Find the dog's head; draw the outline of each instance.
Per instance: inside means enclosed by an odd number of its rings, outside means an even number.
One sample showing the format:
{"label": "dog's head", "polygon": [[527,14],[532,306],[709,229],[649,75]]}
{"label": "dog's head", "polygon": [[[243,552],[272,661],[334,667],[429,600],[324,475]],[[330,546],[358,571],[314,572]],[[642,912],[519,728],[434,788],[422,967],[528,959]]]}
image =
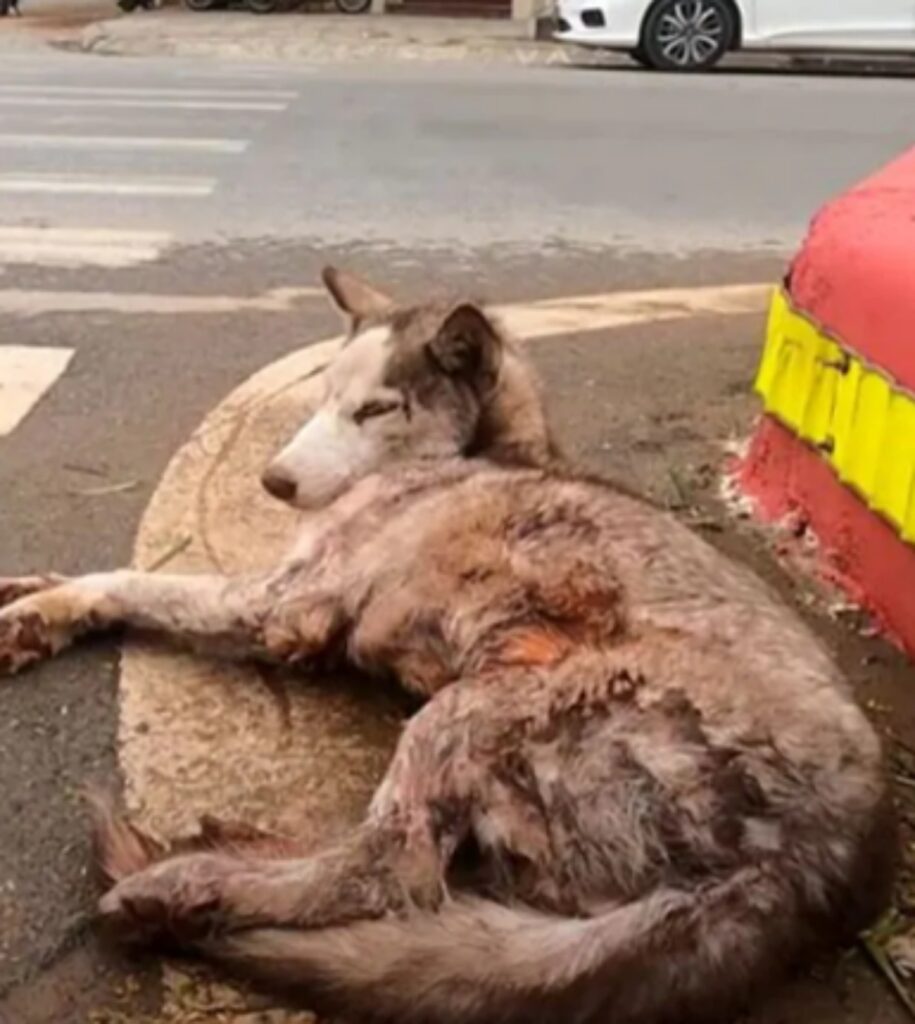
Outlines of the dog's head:
{"label": "dog's head", "polygon": [[478,305],[468,302],[402,307],[356,276],[329,268],[322,274],[326,288],[348,324],[348,339],[323,375],[323,398],[312,416],[264,472],[263,484],[272,495],[297,507],[316,508],[330,503],[358,480],[393,463],[410,460],[439,459],[477,452],[485,420],[492,420],[493,405],[505,379],[507,343],[493,321]]}

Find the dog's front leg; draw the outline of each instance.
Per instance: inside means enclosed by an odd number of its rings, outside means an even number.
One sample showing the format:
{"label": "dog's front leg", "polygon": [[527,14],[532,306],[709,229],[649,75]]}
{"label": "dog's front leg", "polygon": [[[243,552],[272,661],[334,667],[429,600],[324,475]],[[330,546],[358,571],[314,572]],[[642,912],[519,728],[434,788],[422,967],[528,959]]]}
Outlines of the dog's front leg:
{"label": "dog's front leg", "polygon": [[54,574],[37,575],[16,577],[0,577],[0,609],[22,598],[56,586],[66,581],[65,577]]}
{"label": "dog's front leg", "polygon": [[293,607],[276,608],[271,576],[232,577],[153,574],[121,570],[71,579],[40,589],[0,609],[0,674],[12,674],[63,649],[82,634],[121,626],[157,633],[180,642],[236,657],[252,657],[293,662],[316,656],[339,629],[341,614],[340,605],[329,594],[301,592]]}

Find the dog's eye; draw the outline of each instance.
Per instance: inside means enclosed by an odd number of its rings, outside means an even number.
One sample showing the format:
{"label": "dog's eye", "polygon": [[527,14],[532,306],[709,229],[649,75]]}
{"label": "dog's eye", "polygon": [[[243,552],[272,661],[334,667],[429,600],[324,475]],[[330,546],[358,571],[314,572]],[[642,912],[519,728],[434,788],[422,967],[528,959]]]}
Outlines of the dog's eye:
{"label": "dog's eye", "polygon": [[373,400],[365,403],[354,412],[353,417],[354,421],[359,424],[369,419],[382,416],[401,409],[401,403],[396,400]]}

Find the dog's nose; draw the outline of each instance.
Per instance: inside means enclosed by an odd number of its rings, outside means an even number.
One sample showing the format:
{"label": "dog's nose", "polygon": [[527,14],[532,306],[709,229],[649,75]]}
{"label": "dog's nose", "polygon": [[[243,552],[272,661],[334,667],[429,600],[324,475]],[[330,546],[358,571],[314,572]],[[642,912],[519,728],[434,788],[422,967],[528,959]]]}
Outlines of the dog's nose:
{"label": "dog's nose", "polygon": [[261,480],[263,487],[274,497],[281,501],[290,502],[295,498],[297,488],[295,482],[280,472],[269,468],[263,474]]}

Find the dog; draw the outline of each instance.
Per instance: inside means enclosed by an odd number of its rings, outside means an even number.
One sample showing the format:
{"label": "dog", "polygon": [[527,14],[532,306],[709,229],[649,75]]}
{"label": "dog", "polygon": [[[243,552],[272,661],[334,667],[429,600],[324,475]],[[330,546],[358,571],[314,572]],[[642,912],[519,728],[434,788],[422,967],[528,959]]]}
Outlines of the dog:
{"label": "dog", "polygon": [[112,885],[100,901],[100,917],[128,942],[164,942],[353,1019],[411,1024],[653,1024],[723,1018],[816,950],[853,937],[885,905],[893,872],[893,823],[878,739],[827,651],[769,587],[664,512],[614,486],[573,471],[557,452],[533,369],[485,308],[470,302],[403,306],[355,275],[328,268],[323,281],[346,322],[348,339],[327,369],[320,405],[262,475],[266,490],[304,513],[300,535],[288,558],[268,573],[234,578],[114,572],[73,579],[39,576],[0,582],[0,670],[10,674],[57,652],[83,633],[124,625],[221,652],[312,669],[342,661],[371,678],[392,677],[421,701],[360,827],[334,847],[306,858],[294,841],[209,822],[199,838],[167,850],[105,806],[96,811],[100,862]]}

